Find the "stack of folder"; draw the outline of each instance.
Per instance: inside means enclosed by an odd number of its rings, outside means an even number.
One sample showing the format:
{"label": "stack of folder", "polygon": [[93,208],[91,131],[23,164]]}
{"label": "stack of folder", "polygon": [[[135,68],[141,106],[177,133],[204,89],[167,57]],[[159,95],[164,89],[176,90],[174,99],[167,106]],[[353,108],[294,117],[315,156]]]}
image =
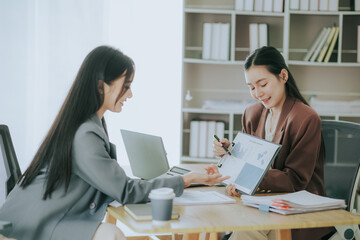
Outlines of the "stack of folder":
{"label": "stack of folder", "polygon": [[270,211],[285,215],[299,213],[304,213],[308,212],[321,211],[333,209],[346,208],[345,200],[341,199],[337,199],[320,196],[303,190],[293,193],[279,195],[265,196],[254,196],[242,195],[241,199],[242,199],[244,205],[259,208],[259,210]]}

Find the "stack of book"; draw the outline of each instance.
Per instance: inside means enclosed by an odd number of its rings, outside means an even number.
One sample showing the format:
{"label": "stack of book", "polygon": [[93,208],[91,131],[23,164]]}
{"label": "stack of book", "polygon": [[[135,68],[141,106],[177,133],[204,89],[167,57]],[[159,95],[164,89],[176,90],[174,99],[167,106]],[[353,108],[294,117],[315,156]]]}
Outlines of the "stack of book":
{"label": "stack of book", "polygon": [[290,10],[313,11],[360,11],[360,0],[341,1],[337,0],[290,0],[290,7],[289,5]]}
{"label": "stack of book", "polygon": [[312,108],[319,114],[321,115],[332,114],[336,115],[337,114],[345,114],[343,115],[350,114],[355,114],[360,112],[360,99],[344,101],[326,100],[322,100],[315,97],[311,97],[309,103]]}
{"label": "stack of book", "polygon": [[321,29],[317,36],[312,43],[306,54],[303,59],[303,61],[320,62],[325,62],[325,63],[329,62],[329,61],[334,49],[334,47],[338,39],[339,33],[339,27],[334,26],[332,27],[325,27]]}
{"label": "stack of book", "polygon": [[299,213],[304,213],[308,212],[321,211],[333,209],[337,209],[346,208],[345,200],[341,199],[337,199],[325,197],[313,194],[304,190],[293,193],[280,195],[264,196],[254,196],[242,195],[241,197],[243,204],[249,206],[258,208],[265,211],[270,211],[285,215]]}
{"label": "stack of book", "polygon": [[284,4],[283,0],[235,0],[235,10],[242,11],[247,11],[266,12],[283,12],[283,8]]}
{"label": "stack of book", "polygon": [[268,24],[264,23],[250,23],[249,26],[249,44],[250,52],[252,52],[258,48],[265,46],[268,46],[268,38],[269,40],[268,33]]}
{"label": "stack of book", "polygon": [[202,58],[208,60],[208,59],[215,60],[229,60],[230,33],[230,23],[203,23],[203,39]]}
{"label": "stack of book", "polygon": [[190,124],[190,136],[189,155],[190,157],[209,158],[214,158],[215,156],[213,152],[213,148],[214,134],[216,134],[220,139],[224,137],[225,123],[220,121],[210,120],[192,120]]}
{"label": "stack of book", "polygon": [[250,99],[252,100],[238,100],[240,101],[232,100],[204,100],[204,102],[202,106],[202,109],[211,110],[217,110],[222,111],[226,110],[227,111],[231,111],[243,113],[248,105],[250,105],[257,102],[255,101],[257,100]]}
{"label": "stack of book", "polygon": [[339,7],[339,0],[290,0],[290,10],[313,11],[338,11]]}

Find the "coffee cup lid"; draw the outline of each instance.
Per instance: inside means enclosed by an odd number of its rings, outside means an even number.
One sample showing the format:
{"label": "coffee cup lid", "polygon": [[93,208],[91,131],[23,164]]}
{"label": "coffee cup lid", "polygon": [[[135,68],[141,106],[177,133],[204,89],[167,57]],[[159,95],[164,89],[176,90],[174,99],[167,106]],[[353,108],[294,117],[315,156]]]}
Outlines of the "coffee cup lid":
{"label": "coffee cup lid", "polygon": [[165,188],[160,188],[151,190],[150,195],[149,193],[149,198],[152,199],[163,199],[163,200],[167,199],[171,199],[175,198],[175,194],[172,188],[163,187]]}

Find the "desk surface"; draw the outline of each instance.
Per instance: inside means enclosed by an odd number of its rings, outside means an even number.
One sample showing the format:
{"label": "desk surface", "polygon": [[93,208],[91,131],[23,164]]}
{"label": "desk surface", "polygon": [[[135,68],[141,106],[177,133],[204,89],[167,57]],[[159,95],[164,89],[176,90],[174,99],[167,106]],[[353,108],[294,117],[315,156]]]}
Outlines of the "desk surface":
{"label": "desk surface", "polygon": [[[351,213],[344,210],[333,210],[318,212],[283,216],[279,214],[268,212],[263,212],[251,207],[244,206],[239,198],[234,198],[238,201],[234,204],[197,205],[195,206],[174,206],[174,210],[180,213],[180,219],[171,221],[168,226],[161,228],[154,227],[151,221],[136,221],[126,213],[123,207],[114,208],[109,206],[108,210],[110,214],[137,232],[144,233],[172,233],[223,232],[237,230],[269,230],[305,228],[334,226],[337,225],[345,225],[360,224],[360,216]],[[214,190],[225,194],[225,187],[203,187],[201,188],[192,188],[189,190],[207,191]]]}

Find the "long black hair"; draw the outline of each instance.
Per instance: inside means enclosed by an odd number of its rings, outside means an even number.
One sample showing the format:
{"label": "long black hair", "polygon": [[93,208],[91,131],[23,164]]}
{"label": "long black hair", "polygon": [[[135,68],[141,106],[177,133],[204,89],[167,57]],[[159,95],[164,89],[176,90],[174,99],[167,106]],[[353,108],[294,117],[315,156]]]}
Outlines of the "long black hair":
{"label": "long black hair", "polygon": [[259,48],[254,51],[249,55],[247,57],[245,61],[245,70],[248,70],[252,66],[265,66],[270,73],[274,74],[278,79],[282,69],[286,69],[288,73],[288,79],[286,82],[285,87],[287,96],[289,96],[297,99],[304,103],[304,104],[309,105],[305,99],[301,94],[291,73],[288,68],[282,55],[276,48],[269,46],[266,46]]}
{"label": "long black hair", "polygon": [[80,125],[86,121],[89,117],[97,112],[104,102],[103,83],[110,85],[115,79],[125,75],[125,81],[117,99],[118,100],[126,91],[133,80],[134,72],[134,62],[120,51],[111,47],[105,46],[100,46],[91,51],[86,57],[79,70],[72,86],[55,120],[40,147],[36,153],[30,165],[24,173],[19,179],[20,185],[24,188],[30,184],[44,167],[46,167],[46,186],[43,198],[51,197],[52,192],[65,183],[65,193],[66,193],[71,180],[72,165],[71,152],[73,139],[76,132]]}

